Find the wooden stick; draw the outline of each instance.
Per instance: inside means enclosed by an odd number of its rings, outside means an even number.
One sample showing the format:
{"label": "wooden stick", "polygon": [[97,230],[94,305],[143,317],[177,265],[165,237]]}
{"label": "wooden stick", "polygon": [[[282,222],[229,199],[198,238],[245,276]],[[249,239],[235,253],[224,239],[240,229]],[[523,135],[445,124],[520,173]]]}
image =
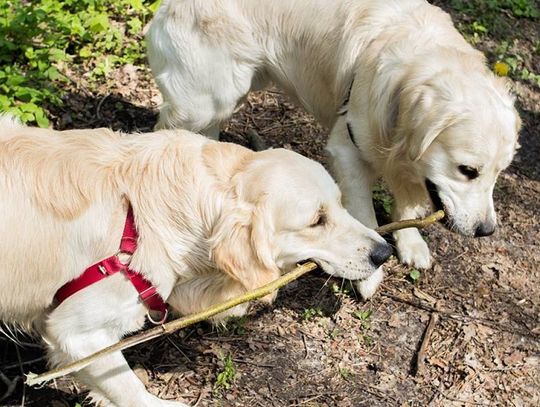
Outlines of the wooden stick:
{"label": "wooden stick", "polygon": [[445,214],[443,210],[440,210],[422,219],[416,219],[404,220],[390,223],[377,228],[376,230],[379,234],[383,235],[394,232],[394,231],[407,228],[416,228],[421,229],[434,223],[444,218]]}
{"label": "wooden stick", "polygon": [[[113,352],[120,351],[156,338],[165,334],[169,334],[185,327],[207,319],[240,304],[258,299],[268,295],[301,276],[317,268],[315,262],[306,262],[283,276],[264,286],[232,299],[209,308],[201,312],[177,319],[124,339],[93,354],[63,367],[58,367],[40,375],[30,372],[26,375],[25,384],[30,385],[38,385],[84,368],[99,358]],[[404,228],[416,227],[422,228],[439,220],[444,216],[444,212],[440,211],[423,219],[394,222],[375,229],[379,234],[386,234]]]}
{"label": "wooden stick", "polygon": [[57,378],[70,373],[78,371],[89,365],[98,358],[116,351],[120,351],[155,338],[174,332],[185,327],[207,319],[217,314],[225,311],[237,305],[263,297],[271,293],[306,273],[318,267],[314,262],[308,262],[295,268],[295,269],[270,283],[249,292],[243,295],[221,303],[205,310],[201,312],[177,319],[140,333],[122,340],[91,355],[66,366],[53,369],[41,375],[37,375],[31,372],[27,374],[25,383],[28,385],[37,385]]}
{"label": "wooden stick", "polygon": [[416,363],[415,376],[420,376],[424,374],[425,366],[425,354],[429,345],[431,338],[432,333],[438,321],[438,313],[432,312],[430,316],[429,322],[424,332],[423,339],[421,345],[417,354]]}

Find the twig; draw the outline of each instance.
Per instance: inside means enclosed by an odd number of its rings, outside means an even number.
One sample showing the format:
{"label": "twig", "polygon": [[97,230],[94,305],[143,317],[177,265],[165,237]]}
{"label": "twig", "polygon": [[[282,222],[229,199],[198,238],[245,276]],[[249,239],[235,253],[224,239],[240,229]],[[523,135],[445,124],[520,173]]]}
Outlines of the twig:
{"label": "twig", "polygon": [[421,345],[417,354],[415,376],[419,376],[423,375],[425,367],[425,354],[430,342],[431,335],[438,321],[438,313],[432,312],[430,316],[429,322],[425,330],[423,338]]}
{"label": "twig", "polygon": [[309,354],[309,353],[306,341],[305,336],[302,332],[301,335],[304,347],[305,352],[304,359],[308,359],[307,358]]}
{"label": "twig", "polygon": [[259,367],[268,368],[273,368],[277,367],[275,365],[265,364],[260,364],[246,360],[235,358],[233,358],[233,362],[255,366]]}
{"label": "twig", "polygon": [[9,379],[6,375],[1,372],[0,373],[0,380],[6,385],[7,389],[5,393],[1,396],[0,397],[0,401],[2,401],[8,398],[12,395],[15,390],[17,383],[21,377],[22,376],[17,376],[12,380]]}
{"label": "twig", "polygon": [[8,365],[3,366],[2,368],[6,370],[12,369],[16,367],[18,367],[20,368],[21,366],[30,365],[41,361],[46,359],[46,357],[44,356],[43,356],[33,359],[15,363]]}
{"label": "twig", "polygon": [[253,290],[243,295],[217,305],[201,312],[175,320],[120,341],[91,355],[64,367],[53,369],[43,374],[39,375],[32,373],[28,373],[25,383],[29,385],[37,385],[45,382],[82,369],[87,366],[98,358],[110,353],[123,350],[138,344],[143,343],[163,335],[168,334],[190,325],[200,322],[240,304],[263,297],[318,267],[314,262],[308,262],[296,268],[278,279],[255,290]]}
{"label": "twig", "polygon": [[[101,357],[111,353],[123,350],[161,336],[165,334],[169,334],[190,325],[200,322],[240,304],[261,298],[275,291],[305,274],[317,268],[316,264],[310,261],[303,264],[288,273],[268,284],[243,295],[221,303],[201,312],[177,319],[167,323],[122,340],[95,353],[63,367],[58,367],[40,375],[30,372],[26,375],[25,384],[30,385],[37,385],[82,369]],[[380,234],[393,232],[400,229],[418,226],[422,228],[444,217],[444,212],[440,211],[423,219],[394,222],[376,229]]]}
{"label": "twig", "polygon": [[522,329],[505,325],[493,320],[485,318],[471,316],[437,308],[431,306],[422,302],[418,302],[410,299],[400,297],[390,293],[383,292],[381,295],[389,298],[395,301],[403,303],[416,308],[431,312],[435,312],[440,314],[439,317],[451,319],[463,322],[464,321],[472,321],[492,328],[511,333],[517,333],[524,336],[538,338],[540,335],[530,330],[526,331]]}
{"label": "twig", "polygon": [[418,219],[404,220],[390,223],[377,228],[376,231],[382,235],[387,234],[393,232],[397,230],[408,228],[416,228],[421,229],[434,223],[444,218],[445,214],[443,210],[440,210],[422,219]]}
{"label": "twig", "polygon": [[298,407],[306,404],[319,398],[323,396],[323,394],[315,394],[317,395],[309,396],[303,396],[308,398],[302,401],[300,401],[294,404],[291,404],[290,407]]}
{"label": "twig", "polygon": [[98,118],[98,119],[102,120],[103,118],[101,114],[101,108],[104,102],[110,95],[110,93],[108,93],[102,97],[99,102],[96,109],[96,115]]}

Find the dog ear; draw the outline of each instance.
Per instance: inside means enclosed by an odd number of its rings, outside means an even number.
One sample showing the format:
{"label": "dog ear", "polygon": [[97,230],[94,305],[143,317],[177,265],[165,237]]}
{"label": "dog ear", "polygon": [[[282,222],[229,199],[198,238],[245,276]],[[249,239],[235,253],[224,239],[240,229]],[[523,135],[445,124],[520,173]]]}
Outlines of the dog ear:
{"label": "dog ear", "polygon": [[444,96],[438,94],[439,92],[429,85],[423,85],[415,89],[402,92],[400,104],[400,121],[399,125],[400,131],[407,139],[407,150],[408,158],[412,161],[418,161],[437,137],[446,129],[460,121],[462,117],[461,113],[448,110],[448,104],[444,103]]}
{"label": "dog ear", "polygon": [[[217,268],[223,271],[240,283],[248,290],[255,289],[272,281],[279,277],[280,272],[273,259],[270,237],[272,230],[267,218],[264,207],[245,204],[232,210],[225,210],[214,228],[210,239],[211,249],[211,257]],[[273,300],[272,296],[266,300]]]}

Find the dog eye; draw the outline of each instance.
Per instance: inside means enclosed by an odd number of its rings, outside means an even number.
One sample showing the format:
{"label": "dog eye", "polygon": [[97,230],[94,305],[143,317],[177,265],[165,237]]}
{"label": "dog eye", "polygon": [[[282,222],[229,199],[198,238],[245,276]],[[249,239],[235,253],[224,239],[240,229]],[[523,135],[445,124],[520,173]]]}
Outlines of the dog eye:
{"label": "dog eye", "polygon": [[458,168],[460,172],[464,175],[470,180],[472,180],[478,177],[479,173],[477,169],[473,167],[465,165],[459,165]]}
{"label": "dog eye", "polygon": [[327,221],[327,218],[325,214],[320,212],[316,220],[309,226],[312,227],[317,227],[326,225]]}

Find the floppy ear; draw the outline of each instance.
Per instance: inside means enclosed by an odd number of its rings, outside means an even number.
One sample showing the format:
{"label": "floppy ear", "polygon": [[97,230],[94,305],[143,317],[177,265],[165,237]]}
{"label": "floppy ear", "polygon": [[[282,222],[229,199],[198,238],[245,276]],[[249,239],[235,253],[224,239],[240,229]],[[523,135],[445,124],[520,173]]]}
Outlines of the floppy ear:
{"label": "floppy ear", "polygon": [[450,104],[443,102],[445,97],[438,92],[432,87],[428,85],[423,85],[412,90],[404,90],[401,95],[400,108],[399,126],[402,133],[407,139],[407,150],[408,158],[412,161],[418,161],[433,142],[444,130],[461,120],[462,115],[458,112],[446,110]]}
{"label": "floppy ear", "polygon": [[[225,210],[214,228],[210,239],[211,249],[211,258],[218,268],[240,283],[248,290],[257,288],[274,280],[279,277],[280,272],[273,259],[270,237],[272,228],[268,221],[268,216],[263,206],[257,207],[246,204],[231,210]],[[273,297],[266,300],[273,300]]]}

